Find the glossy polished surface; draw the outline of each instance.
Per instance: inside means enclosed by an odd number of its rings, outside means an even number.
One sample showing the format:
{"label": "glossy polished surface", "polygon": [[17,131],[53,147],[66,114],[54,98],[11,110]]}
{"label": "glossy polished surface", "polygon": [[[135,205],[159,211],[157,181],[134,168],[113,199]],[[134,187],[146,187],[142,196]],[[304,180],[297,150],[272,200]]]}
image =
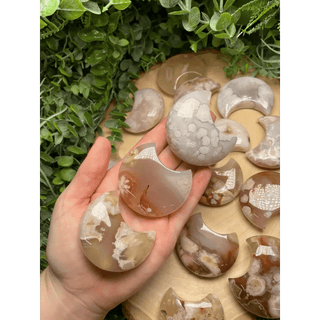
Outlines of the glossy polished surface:
{"label": "glossy polished surface", "polygon": [[160,307],[160,320],[224,320],[224,313],[222,305],[219,299],[216,295],[212,294],[207,295],[204,299],[197,301],[186,301],[179,297],[172,288],[169,288],[163,297]]}
{"label": "glossy polished surface", "polygon": [[253,163],[258,166],[265,168],[276,169],[280,167],[280,116],[266,116],[257,120],[263,127],[266,131],[265,137],[261,143],[256,147],[246,153],[247,158]]}
{"label": "glossy polished surface", "polygon": [[243,214],[252,224],[261,229],[265,229],[268,219],[274,215],[280,213],[280,172],[265,171],[264,172],[260,172],[250,177],[242,186],[239,195],[239,199]]}
{"label": "glossy polished surface", "polygon": [[206,74],[205,64],[202,59],[196,56],[189,54],[180,54],[169,58],[166,62],[162,64],[158,71],[157,82],[160,88],[166,93],[172,96],[176,93],[176,89],[179,89],[180,85],[187,81],[191,80],[197,77],[204,77]]}
{"label": "glossy polished surface", "polygon": [[208,228],[202,219],[201,213],[196,214],[191,216],[179,236],[176,246],[177,253],[183,263],[189,270],[197,275],[204,277],[216,277],[221,275],[230,269],[233,265],[237,257],[239,248],[238,238],[236,233],[226,234],[219,234]]}
{"label": "glossy polished surface", "polygon": [[155,143],[147,143],[132,150],[124,159],[119,172],[119,188],[123,199],[130,208],[141,215],[152,217],[159,217],[168,215],[180,208],[187,199],[191,190],[192,182],[192,174],[191,170],[183,171],[178,171],[170,170],[161,163],[156,153]]}
{"label": "glossy polished surface", "polygon": [[243,174],[241,168],[236,160],[231,158],[226,165],[219,168],[213,167],[210,168],[212,173],[210,181],[203,195],[200,199],[200,203],[205,205],[214,207],[223,205],[228,203],[234,200],[239,193],[243,182]]}
{"label": "glossy polished surface", "polygon": [[237,140],[235,146],[234,146],[232,151],[243,152],[245,152],[249,150],[250,146],[250,138],[248,133],[245,127],[241,124],[240,123],[230,119],[216,119],[215,124],[220,131],[224,134],[232,136],[236,136]]}
{"label": "glossy polished surface", "polygon": [[272,90],[268,84],[262,80],[248,76],[238,78],[230,81],[221,89],[217,99],[217,106],[220,113],[222,117],[226,118],[233,112],[245,108],[254,109],[261,112],[265,115],[269,115],[271,111],[274,104],[274,95]]}
{"label": "glossy polished surface", "polygon": [[80,226],[80,238],[83,251],[86,257],[96,266],[104,270],[118,272],[129,270],[138,266],[145,260],[150,253],[154,244],[155,238],[155,231],[141,232],[137,232],[131,229],[124,221],[121,216],[118,203],[119,197],[117,191],[111,191],[100,196],[89,205],[83,215]]}
{"label": "glossy polished surface", "polygon": [[166,135],[168,144],[171,150],[177,157],[186,162],[193,165],[200,166],[212,165],[223,159],[233,148],[236,142],[237,138],[224,134],[217,128],[212,120],[210,112],[209,105],[212,93],[206,90],[196,91],[188,93],[180,98],[173,106],[168,116],[166,124]]}
{"label": "glossy polished surface", "polygon": [[127,131],[134,133],[138,133],[146,131],[152,128],[162,119],[164,111],[164,102],[161,94],[155,90],[150,88],[145,88],[147,89],[142,89],[135,92],[133,108],[124,122],[130,126],[130,128],[126,128]]}
{"label": "glossy polished surface", "polygon": [[236,300],[248,311],[260,317],[271,319],[280,318],[280,241],[278,238],[269,236],[255,236],[247,239],[252,255],[252,259],[250,267],[246,274],[238,278],[230,278],[229,281],[230,288]]}

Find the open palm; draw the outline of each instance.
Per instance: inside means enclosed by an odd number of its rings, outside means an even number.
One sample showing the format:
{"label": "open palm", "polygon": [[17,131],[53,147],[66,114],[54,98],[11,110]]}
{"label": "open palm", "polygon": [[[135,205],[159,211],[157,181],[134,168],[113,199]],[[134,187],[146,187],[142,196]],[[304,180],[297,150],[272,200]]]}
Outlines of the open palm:
{"label": "open palm", "polygon": [[[131,228],[137,231],[156,230],[156,241],[150,254],[142,264],[132,270],[118,273],[105,271],[94,266],[83,254],[79,237],[80,221],[85,210],[92,201],[105,192],[118,189],[118,175],[121,161],[108,171],[111,146],[107,139],[99,137],[96,141],[71,183],[57,200],[52,216],[47,247],[47,255],[49,266],[50,279],[55,282],[55,285],[79,302],[79,307],[88,310],[92,315],[91,319],[103,319],[108,311],[141,289],[155,274],[171,253],[174,248],[179,233],[197,204],[209,181],[211,174],[208,168],[193,169],[193,185],[189,196],[185,204],[173,214],[160,218],[148,219],[137,214],[133,211],[120,199],[119,204],[122,217]],[[156,151],[161,162],[167,167],[173,170],[184,170],[191,168],[172,154],[166,142],[165,135],[165,118],[160,124],[142,138],[136,146],[150,142],[156,142]],[[77,318],[82,319],[80,312]]]}

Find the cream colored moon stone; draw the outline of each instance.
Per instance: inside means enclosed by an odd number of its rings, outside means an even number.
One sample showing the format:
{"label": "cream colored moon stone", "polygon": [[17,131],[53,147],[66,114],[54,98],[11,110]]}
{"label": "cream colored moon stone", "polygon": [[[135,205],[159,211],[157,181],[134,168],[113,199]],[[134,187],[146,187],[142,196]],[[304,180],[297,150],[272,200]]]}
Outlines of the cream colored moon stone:
{"label": "cream colored moon stone", "polygon": [[251,150],[246,153],[247,158],[253,163],[258,166],[265,168],[276,169],[280,167],[280,116],[264,116],[266,117],[259,118],[258,121],[264,128],[266,130],[266,134],[264,139],[258,146]]}
{"label": "cream colored moon stone", "polygon": [[241,124],[233,120],[229,119],[216,119],[215,124],[220,131],[225,134],[228,135],[232,136],[236,136],[237,140],[235,145],[232,151],[245,152],[249,151],[250,145],[250,138],[248,133],[245,127]]}
{"label": "cream colored moon stone", "polygon": [[183,171],[178,171],[170,170],[162,164],[157,155],[155,147],[156,143],[147,143],[133,149],[124,159],[119,171],[119,187],[121,196],[127,205],[133,210],[139,214],[150,217],[160,217],[168,215],[177,210],[184,204],[188,197],[191,190],[192,182],[192,174],[191,170]]}
{"label": "cream colored moon stone", "polygon": [[193,91],[182,96],[173,106],[168,116],[166,124],[166,138],[171,150],[177,157],[186,162],[193,165],[200,166],[212,165],[226,157],[233,148],[238,138],[222,133],[217,127],[212,120],[209,107],[210,100],[212,93],[211,91],[203,90],[201,91]]}
{"label": "cream colored moon stone", "polygon": [[130,127],[125,129],[128,131],[134,133],[138,133],[146,131],[150,129],[156,125],[162,118],[164,111],[164,102],[161,94],[155,90],[150,88],[140,89],[135,93],[134,102],[132,110],[125,121]]}
{"label": "cream colored moon stone", "polygon": [[197,301],[186,301],[178,296],[175,291],[170,287],[164,295],[162,300],[160,304],[160,320],[205,320],[224,320],[224,311],[221,303],[218,297],[214,294],[209,294],[201,300]]}
{"label": "cream colored moon stone", "polygon": [[141,232],[137,232],[131,229],[124,221],[120,213],[118,202],[119,196],[117,191],[110,191],[100,196],[89,205],[83,215],[80,226],[80,238],[83,251],[86,257],[95,265],[101,269],[116,272],[123,272],[134,268],[141,264],[146,259],[150,253],[154,244],[156,231]]}
{"label": "cream colored moon stone", "polygon": [[221,89],[217,99],[217,106],[220,113],[222,117],[226,118],[233,112],[237,110],[246,108],[250,109],[254,109],[261,112],[265,115],[269,115],[271,111],[274,104],[274,96],[273,92],[271,88],[267,83],[262,80],[253,77],[247,76],[245,77],[238,78],[230,81]]}

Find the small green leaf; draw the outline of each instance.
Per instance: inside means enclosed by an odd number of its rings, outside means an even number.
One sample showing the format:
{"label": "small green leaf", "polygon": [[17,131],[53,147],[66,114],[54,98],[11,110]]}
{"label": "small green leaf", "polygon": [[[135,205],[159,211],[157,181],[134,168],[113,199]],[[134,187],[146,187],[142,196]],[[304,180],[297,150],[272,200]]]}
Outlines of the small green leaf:
{"label": "small green leaf", "polygon": [[77,138],[78,138],[78,134],[77,133],[73,127],[71,125],[67,124],[67,127],[70,132]]}
{"label": "small green leaf", "polygon": [[230,39],[230,35],[227,33],[219,33],[221,34],[217,34],[213,35],[217,38],[222,39]]}
{"label": "small green leaf", "polygon": [[54,161],[54,159],[46,153],[44,152],[40,152],[40,158],[45,161],[51,163],[55,162]]}
{"label": "small green leaf", "polygon": [[175,11],[167,13],[170,15],[185,15],[189,14],[189,11],[185,10],[180,10],[182,11]]}
{"label": "small green leaf", "polygon": [[85,42],[99,41],[103,41],[105,40],[107,35],[105,31],[102,30],[97,27],[88,27],[83,29],[78,32],[78,36],[81,37],[79,38]]}
{"label": "small green leaf", "polygon": [[90,70],[92,74],[99,76],[103,75],[107,73],[111,75],[113,70],[112,66],[109,61],[104,60],[98,64],[94,65]]}
{"label": "small green leaf", "polygon": [[171,8],[177,5],[179,1],[180,0],[160,0],[160,5],[161,3],[162,7],[167,8]]}
{"label": "small green leaf", "polygon": [[73,164],[74,160],[73,156],[61,156],[57,158],[57,162],[60,166],[65,167],[69,167]]}
{"label": "small green leaf", "polygon": [[56,11],[59,6],[60,2],[60,0],[40,0],[40,14],[42,17],[46,17],[51,15]]}
{"label": "small green leaf", "polygon": [[230,25],[232,18],[230,14],[230,13],[225,12],[227,13],[222,13],[216,25],[216,30],[219,31],[225,30]]}
{"label": "small green leaf", "polygon": [[200,18],[200,11],[198,7],[193,7],[190,11],[189,15],[189,19],[188,21],[191,27],[195,27],[199,24]]}
{"label": "small green leaf", "polygon": [[223,11],[227,11],[228,8],[231,7],[235,0],[227,0],[224,5],[223,9],[225,10]]}
{"label": "small green leaf", "polygon": [[40,29],[43,29],[46,25],[47,27],[47,23],[45,23],[41,18],[40,20]]}
{"label": "small green leaf", "polygon": [[96,64],[102,61],[107,57],[108,52],[105,48],[94,46],[96,47],[91,47],[88,51],[86,55],[85,62],[89,64]]}
{"label": "small green leaf", "polygon": [[127,46],[129,43],[129,41],[125,39],[120,39],[118,43],[120,46]]}
{"label": "small green leaf", "polygon": [[111,33],[112,33],[117,29],[119,20],[121,13],[122,12],[118,11],[113,13],[112,13],[109,18],[108,30],[110,34]]}
{"label": "small green leaf", "polygon": [[110,0],[110,1],[117,10],[124,10],[131,4],[131,0]]}
{"label": "small green leaf", "polygon": [[235,34],[236,32],[236,28],[234,23],[232,23],[228,28],[228,32],[230,36],[231,39]]}
{"label": "small green leaf", "polygon": [[216,11],[219,12],[220,12],[220,7],[217,1],[218,0],[213,0],[214,6]]}
{"label": "small green leaf", "polygon": [[60,13],[65,19],[72,20],[78,19],[79,17],[83,15],[83,14],[86,10],[86,8],[85,8],[80,0],[61,0],[58,10],[60,10]]}
{"label": "small green leaf", "polygon": [[120,69],[123,71],[127,70],[133,63],[134,62],[130,59],[124,59],[126,60],[122,60],[120,64]]}
{"label": "small green leaf", "polygon": [[64,68],[61,64],[61,66],[58,67],[60,68],[58,68],[60,72],[64,75],[68,77],[72,77],[73,73],[71,68],[65,65]]}
{"label": "small green leaf", "polygon": [[101,10],[98,5],[98,4],[92,1],[88,1],[84,3],[83,2],[83,6],[87,9],[87,11],[94,13],[93,14],[99,15],[101,14]]}
{"label": "small green leaf", "polygon": [[73,153],[78,154],[85,154],[87,151],[85,149],[75,146],[70,146],[66,148],[68,149],[68,150]]}
{"label": "small green leaf", "polygon": [[191,26],[189,22],[189,19],[188,18],[184,18],[182,21],[182,24],[185,30],[189,32],[191,32],[195,30],[196,28],[196,26]]}
{"label": "small green leaf", "polygon": [[68,114],[68,116],[70,119],[71,120],[78,126],[81,127],[82,125],[82,123],[80,119],[76,116],[72,114]]}
{"label": "small green leaf", "polygon": [[92,117],[90,113],[86,111],[84,114],[84,117],[86,121],[90,127],[94,127],[93,121]]}
{"label": "small green leaf", "polygon": [[195,52],[197,52],[197,42],[196,42],[192,43],[192,44],[190,48]]}
{"label": "small green leaf", "polygon": [[210,20],[210,26],[212,30],[217,31],[217,30],[216,26],[218,21],[220,17],[220,14],[217,12],[215,12],[212,16]]}
{"label": "small green leaf", "polygon": [[75,176],[76,172],[74,169],[68,168],[64,168],[66,169],[62,169],[60,175],[61,173],[61,178],[66,181],[70,182],[73,178]]}
{"label": "small green leaf", "polygon": [[109,15],[105,12],[106,13],[102,13],[99,15],[95,15],[91,17],[92,24],[97,27],[102,27],[107,25],[109,21]]}
{"label": "small green leaf", "polygon": [[55,177],[52,181],[52,183],[56,185],[60,185],[64,183],[64,179],[63,181],[60,177]]}

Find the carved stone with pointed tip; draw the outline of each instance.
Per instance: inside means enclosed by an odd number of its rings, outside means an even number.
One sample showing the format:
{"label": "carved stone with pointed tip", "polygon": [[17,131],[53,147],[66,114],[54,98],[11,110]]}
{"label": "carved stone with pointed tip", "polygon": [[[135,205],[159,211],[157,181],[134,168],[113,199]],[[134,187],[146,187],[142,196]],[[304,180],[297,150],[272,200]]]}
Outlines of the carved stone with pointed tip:
{"label": "carved stone with pointed tip", "polygon": [[212,92],[204,90],[202,91],[195,91],[188,93],[180,98],[171,109],[166,122],[166,135],[168,144],[171,150],[177,157],[186,162],[193,165],[200,166],[212,165],[223,159],[233,148],[236,142],[237,138],[224,134],[217,128],[212,120],[209,107],[210,100]]}
{"label": "carved stone with pointed tip", "polygon": [[136,267],[144,261],[150,253],[154,244],[155,238],[155,231],[141,232],[137,232],[131,229],[124,221],[120,213],[118,202],[119,196],[117,191],[110,191],[100,196],[91,203],[86,210],[83,215],[80,226],[80,238],[83,251],[86,257],[96,266],[104,270],[116,272],[122,272]]}
{"label": "carved stone with pointed tip", "polygon": [[215,124],[220,131],[224,134],[232,136],[236,136],[237,140],[235,146],[234,146],[232,151],[245,152],[249,150],[250,146],[250,138],[248,133],[245,127],[241,124],[240,123],[230,119],[216,119]]}
{"label": "carved stone with pointed tip", "polygon": [[252,255],[251,264],[246,274],[238,278],[229,278],[229,282],[230,288],[236,300],[248,311],[260,317],[271,319],[275,319],[280,317],[280,240],[275,237],[262,235],[264,236],[255,236],[247,239]]}
{"label": "carved stone with pointed tip", "polygon": [[169,288],[163,297],[160,306],[160,320],[215,320],[224,320],[224,313],[222,305],[218,297],[214,294],[209,294],[203,299],[195,302],[193,301],[186,301],[178,296],[172,288]]}
{"label": "carved stone with pointed tip", "polygon": [[200,199],[200,203],[205,205],[214,207],[223,205],[228,203],[235,199],[239,193],[241,187],[243,183],[243,174],[241,168],[236,160],[231,158],[226,165],[219,168],[211,167],[211,171],[212,173],[210,181],[203,195]]}
{"label": "carved stone with pointed tip", "polygon": [[192,174],[191,170],[183,171],[178,171],[170,170],[161,163],[156,153],[155,143],[148,143],[137,147],[130,152],[124,159],[119,172],[119,188],[123,199],[130,208],[141,215],[152,217],[159,217],[168,215],[177,210],[182,206],[187,199],[191,190],[192,182]]}
{"label": "carved stone with pointed tip", "polygon": [[154,127],[162,118],[164,111],[164,102],[161,94],[155,90],[150,88],[142,89],[135,92],[134,102],[132,110],[125,121],[130,127],[125,129],[128,131],[134,133],[140,133],[148,130]]}
{"label": "carved stone with pointed tip", "polygon": [[265,115],[269,115],[271,111],[274,104],[274,96],[273,92],[271,88],[267,83],[262,80],[248,76],[238,78],[230,81],[221,89],[217,99],[217,106],[220,113],[222,117],[226,118],[233,112],[237,110],[246,108],[250,109],[254,109],[261,112]]}
{"label": "carved stone with pointed tip", "polygon": [[180,54],[174,56],[170,58],[164,63],[160,67],[158,72],[157,81],[160,88],[166,93],[173,96],[181,84],[185,82],[193,79],[197,77],[206,76],[206,71],[205,64],[202,59],[194,55],[188,54]]}
{"label": "carved stone with pointed tip", "polygon": [[251,150],[246,153],[247,158],[253,163],[258,166],[265,168],[276,169],[280,167],[280,116],[266,116],[265,117],[259,118],[258,121],[264,128],[266,130],[266,134],[264,139],[258,146]]}
{"label": "carved stone with pointed tip", "polygon": [[269,218],[274,215],[280,213],[280,173],[271,171],[263,171],[265,172],[260,172],[250,177],[242,186],[239,195],[240,204],[244,215],[252,224],[261,229],[264,230]]}
{"label": "carved stone with pointed tip", "polygon": [[196,214],[191,216],[179,236],[176,246],[177,253],[184,265],[192,272],[200,276],[213,278],[221,275],[229,270],[233,265],[237,257],[239,248],[238,238],[236,233],[226,234],[220,234],[213,231],[203,222],[201,213]]}
{"label": "carved stone with pointed tip", "polygon": [[174,96],[174,103],[179,100],[182,96],[190,92],[195,91],[207,90],[212,92],[212,94],[220,89],[221,85],[217,82],[216,82],[209,78],[201,77],[197,77],[193,79],[188,81],[187,81],[180,85],[176,92]]}

